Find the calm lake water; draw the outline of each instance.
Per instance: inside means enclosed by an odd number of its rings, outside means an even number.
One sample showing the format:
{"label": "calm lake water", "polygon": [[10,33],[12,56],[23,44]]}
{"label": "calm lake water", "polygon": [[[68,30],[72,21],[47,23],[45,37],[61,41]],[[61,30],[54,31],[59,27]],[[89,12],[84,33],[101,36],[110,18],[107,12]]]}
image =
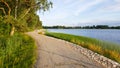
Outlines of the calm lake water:
{"label": "calm lake water", "polygon": [[48,31],[53,32],[65,33],[70,34],[76,35],[89,37],[94,38],[101,40],[112,42],[120,44],[120,30],[114,29],[48,29]]}

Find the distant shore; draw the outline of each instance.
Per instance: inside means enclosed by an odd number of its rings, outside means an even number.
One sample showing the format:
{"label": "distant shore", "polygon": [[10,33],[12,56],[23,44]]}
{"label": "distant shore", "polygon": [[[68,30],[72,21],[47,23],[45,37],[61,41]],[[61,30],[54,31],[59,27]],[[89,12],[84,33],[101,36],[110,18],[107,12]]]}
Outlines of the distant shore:
{"label": "distant shore", "polygon": [[120,26],[114,26],[102,25],[94,25],[92,26],[43,26],[44,29],[120,29]]}

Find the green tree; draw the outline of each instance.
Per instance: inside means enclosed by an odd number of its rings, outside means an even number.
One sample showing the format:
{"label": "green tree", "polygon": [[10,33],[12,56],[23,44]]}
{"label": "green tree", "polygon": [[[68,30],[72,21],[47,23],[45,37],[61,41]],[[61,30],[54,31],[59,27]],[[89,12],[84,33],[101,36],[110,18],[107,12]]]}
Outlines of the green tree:
{"label": "green tree", "polygon": [[[20,30],[17,30],[18,28],[21,29],[20,31],[23,30],[29,26],[34,27],[30,25],[34,25],[39,23],[35,23],[39,21],[37,14],[36,16],[36,11],[40,10],[41,11],[45,11],[49,10],[52,6],[52,2],[47,0],[0,0],[0,16],[2,16],[4,21],[7,23],[9,23],[11,27],[10,35],[13,35],[16,29],[17,32],[18,31]],[[37,20],[38,21],[33,21],[33,20]]]}

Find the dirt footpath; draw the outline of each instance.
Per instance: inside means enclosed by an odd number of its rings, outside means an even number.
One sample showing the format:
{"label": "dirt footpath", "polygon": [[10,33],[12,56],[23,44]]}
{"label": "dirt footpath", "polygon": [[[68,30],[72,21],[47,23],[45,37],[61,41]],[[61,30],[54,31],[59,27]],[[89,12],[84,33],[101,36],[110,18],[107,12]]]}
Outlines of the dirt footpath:
{"label": "dirt footpath", "polygon": [[37,61],[35,67],[36,68],[104,68],[104,67],[93,60],[88,58],[82,54],[79,53],[81,52],[77,52],[70,48],[70,45],[72,44],[67,43],[64,41],[50,37],[38,34],[38,33],[34,31],[35,32],[28,32],[29,35],[34,38],[37,44],[38,48],[38,56]]}

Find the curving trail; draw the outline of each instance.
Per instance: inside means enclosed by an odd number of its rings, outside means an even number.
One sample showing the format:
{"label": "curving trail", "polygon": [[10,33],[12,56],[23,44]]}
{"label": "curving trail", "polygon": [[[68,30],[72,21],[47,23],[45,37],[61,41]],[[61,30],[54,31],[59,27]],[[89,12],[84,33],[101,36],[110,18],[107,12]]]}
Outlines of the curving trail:
{"label": "curving trail", "polygon": [[75,51],[71,48],[70,47],[71,44],[66,42],[67,41],[64,41],[50,37],[38,34],[38,33],[34,31],[35,32],[28,32],[27,34],[34,38],[37,44],[38,50],[38,56],[37,61],[35,67],[36,68],[104,68],[104,67],[91,59],[88,58],[82,54],[78,53],[80,52]]}

